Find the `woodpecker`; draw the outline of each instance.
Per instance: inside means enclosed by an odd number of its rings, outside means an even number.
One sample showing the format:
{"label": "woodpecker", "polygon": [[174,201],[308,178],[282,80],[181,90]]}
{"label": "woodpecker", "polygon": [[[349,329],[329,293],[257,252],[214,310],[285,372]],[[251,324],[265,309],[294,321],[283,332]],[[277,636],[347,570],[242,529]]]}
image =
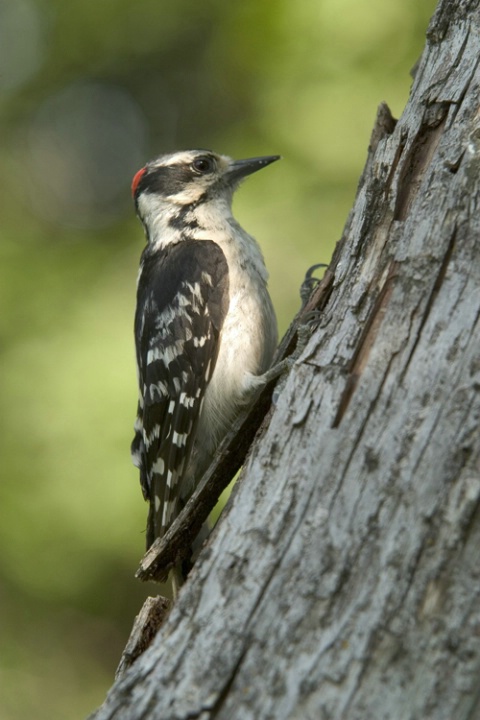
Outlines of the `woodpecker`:
{"label": "woodpecker", "polygon": [[135,318],[135,339],[139,390],[138,407],[132,451],[133,462],[139,469],[144,499],[150,503],[147,525],[147,548],[169,528],[213,459],[216,449],[242,408],[248,403],[254,389],[263,383],[262,375],[270,368],[277,342],[277,320],[267,288],[268,275],[259,245],[232,216],[232,195],[242,179],[277,160],[279,156],[258,157],[236,161],[208,150],[191,150],[160,156],[138,171],[132,180],[132,193],[137,214],[144,227],[147,244],[141,255]]}

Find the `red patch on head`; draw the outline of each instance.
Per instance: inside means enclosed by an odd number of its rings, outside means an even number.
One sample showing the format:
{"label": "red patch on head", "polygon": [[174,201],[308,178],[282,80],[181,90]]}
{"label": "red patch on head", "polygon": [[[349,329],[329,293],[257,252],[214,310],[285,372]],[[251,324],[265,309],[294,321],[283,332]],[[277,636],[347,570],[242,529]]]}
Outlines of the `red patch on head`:
{"label": "red patch on head", "polygon": [[134,175],[131,186],[132,196],[135,197],[135,194],[140,181],[146,171],[146,167],[144,167],[141,169]]}

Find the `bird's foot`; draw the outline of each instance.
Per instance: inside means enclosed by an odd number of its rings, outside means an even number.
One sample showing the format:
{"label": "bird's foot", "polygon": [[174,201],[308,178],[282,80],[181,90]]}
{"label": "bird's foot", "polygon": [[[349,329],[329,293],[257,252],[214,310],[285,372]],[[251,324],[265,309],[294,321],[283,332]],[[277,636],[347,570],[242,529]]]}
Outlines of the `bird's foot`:
{"label": "bird's foot", "polygon": [[317,269],[322,268],[327,268],[328,264],[320,263],[311,266],[306,272],[305,277],[300,288],[300,295],[302,303],[302,307],[306,304],[309,299],[312,292],[317,286],[321,279],[312,275]]}

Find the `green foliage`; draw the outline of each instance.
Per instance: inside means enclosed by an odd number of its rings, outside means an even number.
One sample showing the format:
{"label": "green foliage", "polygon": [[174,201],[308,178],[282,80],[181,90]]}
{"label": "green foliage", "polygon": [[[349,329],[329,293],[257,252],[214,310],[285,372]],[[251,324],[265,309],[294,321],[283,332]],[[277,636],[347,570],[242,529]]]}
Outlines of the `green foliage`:
{"label": "green foliage", "polygon": [[[0,657],[2,716],[6,720],[83,717],[103,700],[133,619],[144,597],[157,591],[134,582],[133,575],[143,550],[146,510],[129,452],[136,398],[132,325],[137,265],[143,242],[141,226],[134,220],[128,187],[132,173],[152,155],[187,147],[208,147],[236,157],[280,152],[285,160],[248,181],[236,199],[236,213],[243,225],[261,241],[270,271],[272,293],[283,331],[299,305],[298,288],[309,264],[328,261],[352,204],[378,103],[385,100],[399,116],[409,94],[409,70],[418,58],[434,0],[302,0],[296,3],[268,0],[205,1],[117,0],[2,0],[0,7],[0,106],[2,110],[0,280],[3,313],[0,319],[2,366],[0,393],[2,407],[0,508],[2,650]],[[16,27],[16,45],[6,41]]]}

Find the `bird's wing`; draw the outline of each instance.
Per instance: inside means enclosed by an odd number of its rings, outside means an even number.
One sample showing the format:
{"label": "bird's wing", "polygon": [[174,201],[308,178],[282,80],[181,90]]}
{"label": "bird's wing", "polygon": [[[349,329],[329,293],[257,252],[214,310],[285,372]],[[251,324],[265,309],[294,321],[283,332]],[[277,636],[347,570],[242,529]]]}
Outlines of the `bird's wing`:
{"label": "bird's wing", "polygon": [[[155,538],[163,535],[178,512],[178,500],[182,493],[182,484],[191,454],[205,390],[211,378],[219,350],[219,335],[229,304],[227,261],[221,248],[213,241],[184,241],[156,252],[144,251],[138,286],[135,328],[139,377],[139,404],[132,450],[133,461],[140,469],[142,489],[150,504],[147,532],[147,549]],[[158,277],[168,279],[159,283]]]}

